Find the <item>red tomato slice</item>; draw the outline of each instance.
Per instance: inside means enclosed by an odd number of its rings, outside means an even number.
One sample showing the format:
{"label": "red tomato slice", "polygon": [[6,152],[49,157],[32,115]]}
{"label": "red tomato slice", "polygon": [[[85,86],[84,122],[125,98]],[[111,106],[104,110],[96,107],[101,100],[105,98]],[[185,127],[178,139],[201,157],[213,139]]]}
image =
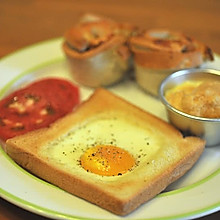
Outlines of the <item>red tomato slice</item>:
{"label": "red tomato slice", "polygon": [[46,127],[54,121],[72,111],[75,106],[79,104],[80,100],[79,93],[79,89],[74,85],[68,81],[63,79],[52,78],[48,78],[33,83],[22,89],[16,91],[11,94],[0,101],[0,139],[4,140],[39,128]]}

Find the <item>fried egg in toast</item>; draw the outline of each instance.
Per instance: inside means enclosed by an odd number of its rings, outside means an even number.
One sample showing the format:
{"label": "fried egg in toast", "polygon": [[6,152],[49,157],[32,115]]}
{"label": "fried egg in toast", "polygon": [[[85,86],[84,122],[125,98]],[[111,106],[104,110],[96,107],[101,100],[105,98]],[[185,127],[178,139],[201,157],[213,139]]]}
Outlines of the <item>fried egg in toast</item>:
{"label": "fried egg in toast", "polygon": [[91,97],[76,108],[75,111],[58,120],[49,127],[41,129],[19,136],[7,140],[5,148],[10,157],[27,170],[36,175],[74,195],[84,199],[118,215],[127,215],[138,207],[158,194],[162,191],[171,183],[186,173],[196,162],[204,150],[205,142],[197,137],[188,137],[184,138],[180,132],[166,122],[139,108],[106,90],[101,88],[95,90]]}

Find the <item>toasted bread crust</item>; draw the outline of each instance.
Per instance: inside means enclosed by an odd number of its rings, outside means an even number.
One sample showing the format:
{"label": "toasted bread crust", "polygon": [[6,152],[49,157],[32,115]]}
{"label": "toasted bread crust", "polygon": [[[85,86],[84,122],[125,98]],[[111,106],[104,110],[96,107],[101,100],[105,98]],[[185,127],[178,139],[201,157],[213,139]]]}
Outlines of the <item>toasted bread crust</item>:
{"label": "toasted bread crust", "polygon": [[[95,93],[72,113],[52,124],[50,128],[46,128],[31,132],[25,135],[20,136],[7,140],[5,148],[6,152],[20,165],[34,174],[71,193],[95,204],[118,215],[126,215],[148,200],[152,198],[163,190],[171,183],[188,171],[198,159],[204,148],[205,142],[199,138],[193,137],[183,138],[181,134],[169,124],[150,114],[140,109],[103,89],[97,89]],[[153,127],[158,132],[163,134],[174,148],[177,149],[178,155],[173,155],[168,167],[167,163],[162,168],[155,168],[155,174],[146,176],[142,168],[138,171],[133,170],[130,174],[114,181],[110,182],[96,179],[94,174],[94,179],[86,178],[86,171],[84,176],[77,175],[52,164],[39,154],[40,149],[48,142],[65,133],[74,126],[101,112],[107,112],[110,111],[119,111],[128,114],[128,118],[132,117],[149,127]],[[162,149],[162,153],[155,159],[158,163],[163,163],[167,151]]]}

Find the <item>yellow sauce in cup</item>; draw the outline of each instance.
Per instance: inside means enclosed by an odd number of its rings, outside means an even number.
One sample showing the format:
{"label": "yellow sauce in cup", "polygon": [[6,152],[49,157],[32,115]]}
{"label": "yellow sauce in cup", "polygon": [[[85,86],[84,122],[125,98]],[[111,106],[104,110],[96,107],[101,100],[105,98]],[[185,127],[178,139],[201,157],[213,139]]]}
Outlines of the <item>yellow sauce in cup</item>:
{"label": "yellow sauce in cup", "polygon": [[211,118],[220,118],[220,82],[218,81],[206,81],[202,82],[202,81],[198,82],[192,81],[187,81],[171,89],[166,92],[165,96],[167,100],[170,104],[171,105],[177,109],[188,114],[200,117]]}

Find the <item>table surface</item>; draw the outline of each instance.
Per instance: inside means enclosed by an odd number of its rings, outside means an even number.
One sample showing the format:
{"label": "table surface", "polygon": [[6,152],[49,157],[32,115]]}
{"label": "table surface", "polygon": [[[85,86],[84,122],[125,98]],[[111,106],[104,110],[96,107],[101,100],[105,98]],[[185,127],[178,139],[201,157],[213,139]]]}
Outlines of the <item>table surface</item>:
{"label": "table surface", "polygon": [[[93,13],[108,16],[119,21],[125,21],[130,22],[144,28],[168,28],[174,30],[180,30],[186,34],[195,38],[203,42],[211,48],[215,52],[220,54],[220,26],[217,21],[220,21],[220,0],[183,0],[185,1],[177,0],[176,1],[170,0],[119,0],[115,1],[89,0],[84,0],[80,1],[74,0],[7,0],[1,0],[0,7],[0,59],[15,51],[32,44],[42,41],[62,36],[65,30],[71,26],[82,13]],[[0,198],[0,220],[21,220],[26,219],[40,220],[47,219],[24,210]],[[219,212],[200,218],[205,220],[212,219],[220,219],[220,212]]]}

